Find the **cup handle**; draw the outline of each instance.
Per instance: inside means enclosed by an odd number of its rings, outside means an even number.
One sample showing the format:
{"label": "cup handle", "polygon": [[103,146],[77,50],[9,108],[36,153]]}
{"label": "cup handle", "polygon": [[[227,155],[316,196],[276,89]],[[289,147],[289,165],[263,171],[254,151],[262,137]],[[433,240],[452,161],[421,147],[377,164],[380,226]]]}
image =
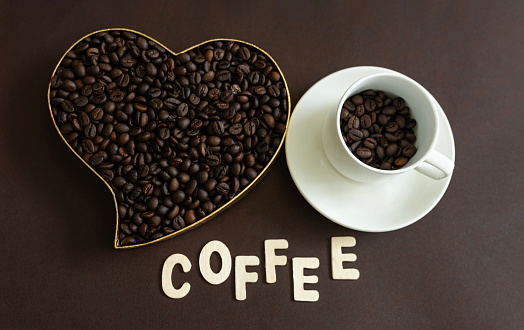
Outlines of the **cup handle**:
{"label": "cup handle", "polygon": [[440,180],[445,178],[452,174],[454,167],[454,162],[449,159],[434,149],[429,155],[416,169],[416,170],[425,175],[431,178],[436,180]]}

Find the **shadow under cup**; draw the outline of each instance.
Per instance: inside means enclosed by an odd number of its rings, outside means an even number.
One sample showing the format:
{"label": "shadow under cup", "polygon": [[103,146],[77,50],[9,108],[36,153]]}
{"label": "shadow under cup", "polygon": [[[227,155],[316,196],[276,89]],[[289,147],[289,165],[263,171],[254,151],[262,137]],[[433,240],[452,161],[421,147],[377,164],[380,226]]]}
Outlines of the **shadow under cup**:
{"label": "shadow under cup", "polygon": [[[360,79],[350,86],[341,99],[338,105],[337,111],[333,111],[327,116],[322,135],[324,149],[329,160],[336,169],[343,175],[355,181],[368,182],[380,181],[411,170],[421,165],[432,165],[422,164],[434,148],[437,140],[439,126],[437,110],[430,94],[419,84],[410,78],[398,73],[380,73],[366,76]],[[373,168],[360,161],[350,150],[344,142],[340,126],[340,115],[344,103],[348,98],[361,92],[369,89],[386,93],[388,97],[393,98],[399,97],[403,98],[410,110],[411,117],[415,119],[417,123],[413,130],[416,137],[414,144],[417,148],[417,152],[402,168],[394,170],[384,170]]]}

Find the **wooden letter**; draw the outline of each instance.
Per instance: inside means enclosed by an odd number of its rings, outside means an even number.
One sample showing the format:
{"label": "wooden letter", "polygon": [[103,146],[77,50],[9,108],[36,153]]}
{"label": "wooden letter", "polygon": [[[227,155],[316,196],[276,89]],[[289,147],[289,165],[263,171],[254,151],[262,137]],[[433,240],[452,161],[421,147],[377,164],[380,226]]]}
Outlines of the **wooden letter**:
{"label": "wooden letter", "polygon": [[352,247],[356,245],[356,241],[354,237],[349,236],[345,237],[332,237],[332,252],[331,250],[332,258],[332,275],[333,279],[338,280],[355,280],[359,278],[359,271],[354,268],[343,269],[343,261],[352,262],[356,261],[357,257],[355,254],[351,253],[346,254],[342,253],[342,247]]}
{"label": "wooden letter", "polygon": [[173,254],[167,258],[163,266],[162,275],[162,287],[165,294],[169,297],[174,299],[178,299],[182,298],[187,295],[190,290],[190,284],[186,282],[178,289],[174,289],[172,282],[172,275],[173,269],[176,264],[180,264],[182,267],[184,273],[189,272],[191,268],[191,264],[189,259],[185,255],[181,254]]}
{"label": "wooden letter", "polygon": [[268,283],[276,283],[276,266],[283,266],[287,264],[287,257],[283,255],[275,256],[275,249],[288,249],[288,241],[284,239],[270,239],[264,241],[265,251],[265,259],[266,281]]}
{"label": "wooden letter", "polygon": [[316,275],[304,276],[304,268],[311,269],[317,269],[319,266],[319,259],[315,257],[302,258],[300,257],[292,258],[293,272],[293,278],[294,300],[297,301],[306,301],[313,302],[318,301],[319,297],[319,292],[316,290],[304,290],[304,283],[311,283],[313,284],[318,282],[318,278]]}
{"label": "wooden letter", "polygon": [[236,256],[235,261],[235,295],[237,300],[245,300],[247,295],[246,288],[246,283],[249,282],[253,283],[257,282],[258,278],[258,274],[255,272],[246,272],[246,266],[257,266],[260,262],[258,256]]}
{"label": "wooden letter", "polygon": [[[217,285],[223,283],[229,276],[231,271],[232,265],[232,261],[230,252],[226,245],[219,241],[215,240],[209,242],[202,248],[199,259],[199,265],[200,271],[202,275],[210,284]],[[211,254],[216,252],[221,256],[222,266],[219,272],[215,273],[211,268],[210,261]]]}

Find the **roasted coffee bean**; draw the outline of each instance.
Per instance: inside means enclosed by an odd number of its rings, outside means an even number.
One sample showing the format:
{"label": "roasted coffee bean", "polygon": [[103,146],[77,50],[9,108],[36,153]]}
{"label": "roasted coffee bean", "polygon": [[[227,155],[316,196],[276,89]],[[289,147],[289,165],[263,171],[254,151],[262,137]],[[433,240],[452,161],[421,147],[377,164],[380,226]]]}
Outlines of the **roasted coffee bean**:
{"label": "roasted coffee bean", "polygon": [[[286,130],[288,111],[288,93],[276,65],[256,48],[239,42],[213,42],[174,56],[150,39],[134,32],[111,30],[84,38],[63,60],[51,79],[50,103],[57,126],[67,142],[114,190],[118,208],[119,224],[119,241],[121,246],[146,243],[175,232],[209,215],[239,194],[252,182],[272,159]],[[360,119],[355,128],[361,132],[363,140],[370,134],[361,127]],[[411,143],[406,135],[403,149]],[[370,105],[359,103],[361,109]]]}
{"label": "roasted coffee bean", "polygon": [[177,215],[173,220],[172,225],[175,230],[179,230],[185,227],[185,222],[183,218],[179,215]]}
{"label": "roasted coffee bean", "polygon": [[103,152],[97,152],[90,157],[89,162],[90,164],[94,166],[99,165],[104,162],[105,159],[104,154]]}
{"label": "roasted coffee bean", "polygon": [[232,90],[224,90],[220,95],[220,100],[223,102],[229,102],[233,101],[234,95]]}
{"label": "roasted coffee bean", "polygon": [[186,184],[185,189],[185,194],[189,196],[190,195],[192,195],[195,190],[197,186],[197,182],[196,179],[192,179]]}
{"label": "roasted coffee bean", "polygon": [[79,96],[73,100],[74,106],[78,108],[81,108],[87,105],[89,101],[87,97],[85,96]]}
{"label": "roasted coffee bean", "polygon": [[381,125],[383,127],[388,124],[388,119],[386,115],[384,114],[380,114],[377,116],[377,120],[380,126]]}
{"label": "roasted coffee bean", "polygon": [[90,153],[94,153],[95,151],[95,146],[91,139],[84,139],[81,144],[85,152]]}
{"label": "roasted coffee bean", "polygon": [[171,198],[172,199],[174,203],[179,204],[183,202],[185,200],[186,196],[183,190],[177,190],[172,193]]}
{"label": "roasted coffee bean", "polygon": [[211,124],[211,128],[212,132],[218,135],[219,135],[223,134],[225,130],[224,127],[224,123],[221,121],[215,121]]}
{"label": "roasted coffee bean", "polygon": [[410,145],[410,143],[406,138],[405,140],[404,138],[397,142],[397,143],[402,149]]}
{"label": "roasted coffee bean", "polygon": [[395,122],[389,121],[385,127],[385,131],[388,132],[393,133],[398,130],[398,124]]}
{"label": "roasted coffee bean", "polygon": [[104,114],[103,110],[100,108],[95,108],[91,113],[91,119],[94,121],[99,121],[103,118]]}
{"label": "roasted coffee bean", "polygon": [[109,95],[109,99],[114,102],[119,102],[123,100],[125,95],[122,91],[121,91],[118,90],[113,92]]}
{"label": "roasted coffee bean", "polygon": [[244,60],[248,60],[249,59],[251,55],[250,50],[246,47],[243,47],[239,48],[237,55],[242,59]]}
{"label": "roasted coffee bean", "polygon": [[366,111],[371,112],[375,110],[377,105],[376,106],[376,102],[372,99],[366,99],[364,103],[364,108],[365,106]]}
{"label": "roasted coffee bean", "polygon": [[220,158],[216,155],[209,155],[206,157],[206,161],[207,165],[212,166],[212,167],[216,166],[220,164]]}
{"label": "roasted coffee bean", "polygon": [[216,78],[217,80],[222,82],[227,81],[231,78],[231,72],[227,70],[222,70],[218,72],[217,71]]}
{"label": "roasted coffee bean", "polygon": [[135,245],[137,242],[135,238],[130,236],[123,238],[120,242],[121,245],[124,246]]}
{"label": "roasted coffee bean", "polygon": [[164,100],[164,104],[166,108],[171,110],[176,109],[180,102],[178,99],[174,98],[168,98]]}
{"label": "roasted coffee bean", "polygon": [[355,152],[360,158],[368,158],[372,157],[372,153],[370,149],[365,147],[358,147]]}
{"label": "roasted coffee bean", "polygon": [[190,225],[190,224],[194,223],[197,219],[197,217],[194,209],[190,209],[185,213],[184,218],[185,223]]}
{"label": "roasted coffee bean", "polygon": [[245,170],[244,175],[248,180],[253,180],[258,175],[257,171],[252,167],[250,167]]}
{"label": "roasted coffee bean", "polygon": [[235,135],[236,135],[240,134],[243,130],[243,128],[241,124],[239,123],[232,125],[228,130],[230,134]]}
{"label": "roasted coffee bean", "polygon": [[404,136],[409,142],[414,143],[416,141],[416,137],[413,133],[409,132],[406,132]]}
{"label": "roasted coffee bean", "polygon": [[398,97],[393,100],[393,105],[396,109],[397,110],[402,110],[405,106],[405,100],[402,98]]}
{"label": "roasted coffee bean", "polygon": [[219,183],[216,188],[218,194],[226,196],[229,195],[230,188],[228,184],[224,182],[223,183]]}
{"label": "roasted coffee bean", "polygon": [[386,148],[386,152],[385,150],[387,156],[393,156],[397,154],[398,148],[397,144],[392,143]]}
{"label": "roasted coffee bean", "polygon": [[227,169],[224,165],[220,165],[216,167],[215,166],[214,172],[213,170],[215,180],[216,179],[219,180],[223,178],[224,178],[227,173]]}
{"label": "roasted coffee bean", "polygon": [[381,146],[377,146],[375,150],[377,158],[380,160],[383,160],[385,156],[385,151],[383,147]]}
{"label": "roasted coffee bean", "polygon": [[387,170],[400,168],[406,164],[409,159],[415,155],[417,149],[413,144],[416,139],[412,129],[416,125],[416,121],[412,118],[404,100],[400,97],[390,98],[382,91],[367,90],[350,97],[344,102],[340,117],[340,128],[344,136],[344,141],[350,150],[365,163],[373,167]]}
{"label": "roasted coffee bean", "polygon": [[361,125],[362,128],[366,128],[366,129],[371,127],[372,123],[371,118],[368,114],[364,114],[360,119]]}
{"label": "roasted coffee bean", "polygon": [[355,116],[359,117],[359,118],[365,113],[365,109],[363,105],[357,105],[354,112]]}
{"label": "roasted coffee bean", "polygon": [[350,115],[350,113],[348,109],[346,108],[342,108],[341,111],[340,119],[343,120],[349,117]]}
{"label": "roasted coffee bean", "polygon": [[85,112],[83,111],[79,113],[78,122],[79,120],[80,125],[85,126],[86,126],[90,123],[90,119],[88,114]]}
{"label": "roasted coffee bean", "polygon": [[353,142],[349,145],[349,149],[354,152],[355,152],[357,148],[361,145],[362,141],[361,140]]}
{"label": "roasted coffee bean", "polygon": [[219,99],[221,94],[220,90],[216,88],[212,88],[208,93],[208,97],[213,101],[215,101]]}
{"label": "roasted coffee bean", "polygon": [[409,145],[403,148],[402,153],[405,157],[410,158],[414,156],[417,150],[417,148],[413,145]]}
{"label": "roasted coffee bean", "polygon": [[96,126],[92,123],[91,123],[85,127],[84,134],[87,139],[92,139],[96,136],[97,132],[97,130]]}
{"label": "roasted coffee bean", "polygon": [[266,123],[269,128],[274,128],[276,124],[275,119],[271,114],[267,113],[263,115],[263,119],[265,123]]}
{"label": "roasted coffee bean", "polygon": [[400,158],[396,158],[394,161],[395,166],[399,168],[403,166],[408,162],[408,158],[406,157],[398,157]]}
{"label": "roasted coffee bean", "polygon": [[255,148],[256,151],[261,154],[265,153],[269,150],[269,146],[266,142],[262,141],[257,144]]}
{"label": "roasted coffee bean", "polygon": [[72,102],[68,100],[63,100],[61,104],[61,108],[66,112],[73,112],[75,108]]}
{"label": "roasted coffee bean", "polygon": [[395,107],[391,106],[388,106],[382,109],[382,113],[388,116],[392,116],[393,115],[397,112],[396,111]]}
{"label": "roasted coffee bean", "polygon": [[412,129],[416,124],[416,123],[415,119],[408,119],[410,120],[406,120],[406,128],[408,129]]}
{"label": "roasted coffee bean", "polygon": [[249,65],[245,63],[244,63],[237,65],[236,71],[237,75],[242,77],[246,76],[250,73],[251,69]]}
{"label": "roasted coffee bean", "polygon": [[147,96],[151,98],[156,98],[160,97],[161,93],[161,89],[154,87],[150,88],[149,88],[147,92]]}
{"label": "roasted coffee bean", "polygon": [[246,135],[251,136],[255,134],[256,130],[256,123],[253,121],[249,121],[244,124],[243,128]]}
{"label": "roasted coffee bean", "polygon": [[201,204],[202,210],[207,214],[209,214],[215,210],[215,205],[210,201],[205,201],[205,202]]}
{"label": "roasted coffee bean", "polygon": [[195,94],[191,94],[189,97],[189,102],[193,105],[198,105],[200,102],[200,98]]}
{"label": "roasted coffee bean", "polygon": [[367,148],[372,150],[376,148],[377,146],[377,141],[372,138],[366,138],[363,143],[363,145]]}
{"label": "roasted coffee bean", "polygon": [[261,96],[261,95],[265,95],[266,93],[267,92],[265,87],[263,86],[256,86],[254,89],[254,93]]}
{"label": "roasted coffee bean", "polygon": [[189,108],[187,104],[185,103],[181,103],[177,106],[177,110],[176,111],[178,116],[183,117],[187,115]]}
{"label": "roasted coffee bean", "polygon": [[392,165],[390,163],[386,162],[382,163],[379,167],[380,169],[385,170],[390,170],[392,169]]}
{"label": "roasted coffee bean", "polygon": [[155,227],[159,226],[162,220],[160,216],[153,216],[148,220],[147,225],[150,227]]}
{"label": "roasted coffee bean", "polygon": [[387,141],[392,142],[396,142],[398,139],[399,138],[395,135],[391,133],[387,132],[384,134],[384,138],[385,137]]}
{"label": "roasted coffee bean", "polygon": [[398,127],[402,129],[405,128],[406,120],[404,116],[397,114],[394,119],[395,123],[399,126]]}
{"label": "roasted coffee bean", "polygon": [[176,121],[176,125],[180,130],[184,131],[189,127],[190,123],[191,123],[189,118],[185,117],[181,117]]}
{"label": "roasted coffee bean", "polygon": [[362,139],[363,135],[362,131],[355,129],[351,129],[349,132],[348,137],[353,141],[358,141]]}
{"label": "roasted coffee bean", "polygon": [[351,98],[351,102],[356,105],[362,105],[364,101],[364,98],[360,95],[356,95],[352,97]]}
{"label": "roasted coffee bean", "polygon": [[234,118],[236,115],[237,114],[235,108],[231,107],[227,108],[229,109],[224,110],[223,114],[222,112],[222,117],[229,120]]}
{"label": "roasted coffee bean", "polygon": [[349,127],[349,129],[359,129],[360,127],[360,120],[356,115],[352,115],[354,116],[349,117],[349,119],[347,123],[347,127]]}

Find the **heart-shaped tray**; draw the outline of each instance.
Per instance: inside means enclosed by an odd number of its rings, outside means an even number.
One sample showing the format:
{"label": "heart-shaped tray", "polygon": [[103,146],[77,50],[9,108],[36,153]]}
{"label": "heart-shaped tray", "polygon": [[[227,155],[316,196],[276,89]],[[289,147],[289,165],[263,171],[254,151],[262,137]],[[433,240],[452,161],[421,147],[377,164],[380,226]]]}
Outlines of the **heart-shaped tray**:
{"label": "heart-shaped tray", "polygon": [[55,127],[65,143],[110,189],[115,203],[116,217],[115,248],[120,249],[142,246],[177,236],[206,222],[243,197],[267,172],[281,148],[286,134],[290,115],[290,98],[286,82],[278,65],[265,51],[250,43],[232,39],[214,39],[199,44],[176,54],[152,38],[133,30],[118,28],[96,31],[78,40],[64,54],[53,72],[48,91],[49,108]]}

